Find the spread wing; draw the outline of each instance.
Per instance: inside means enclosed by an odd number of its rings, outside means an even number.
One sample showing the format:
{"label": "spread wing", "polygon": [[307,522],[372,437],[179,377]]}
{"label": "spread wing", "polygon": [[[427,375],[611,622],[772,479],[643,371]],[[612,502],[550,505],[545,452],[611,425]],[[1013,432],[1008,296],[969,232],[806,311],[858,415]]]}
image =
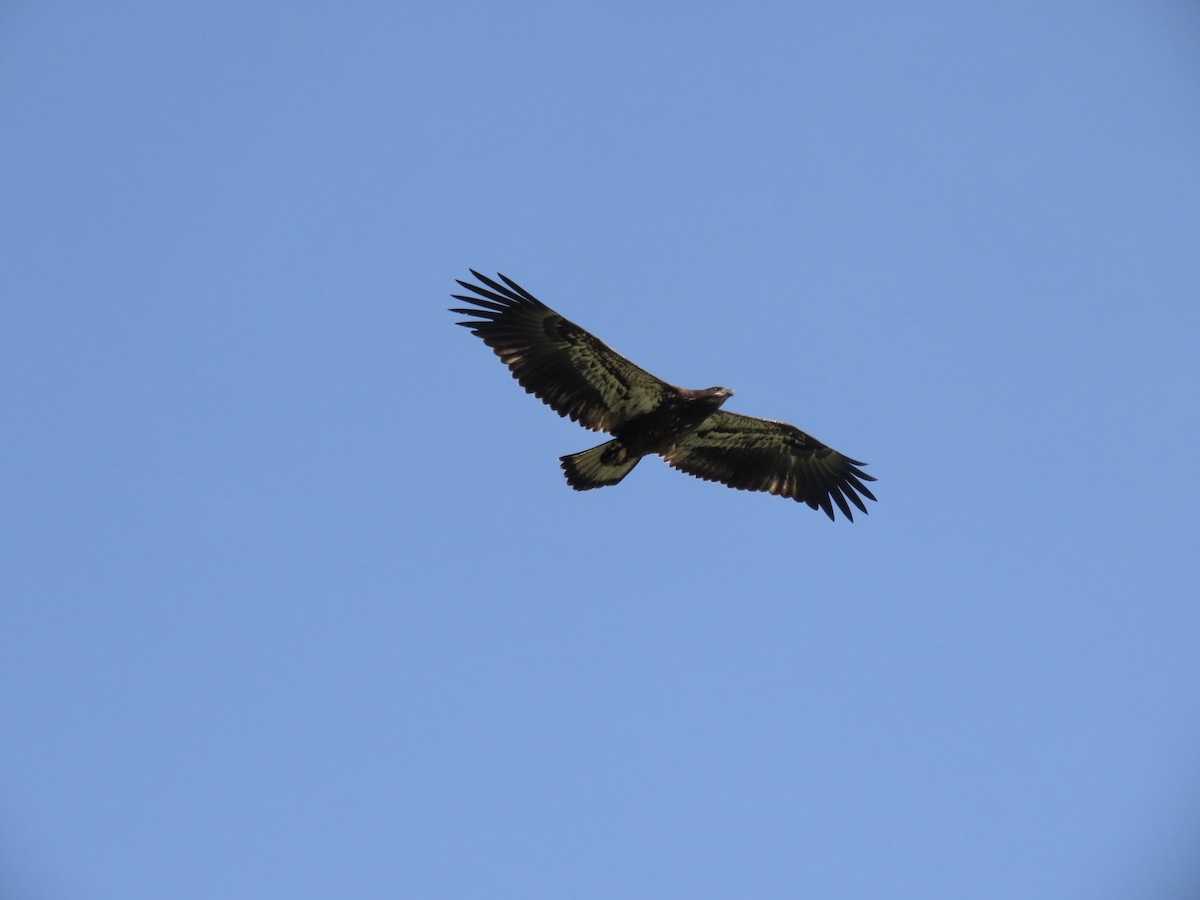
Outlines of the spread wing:
{"label": "spread wing", "polygon": [[876,500],[863,482],[876,480],[858,468],[866,464],[848,458],[789,424],[719,410],[662,456],[670,466],[705,480],[720,482],[738,489],[767,492],[807,503],[813,509],[821,508],[831,519],[835,518],[831,500],[851,522],[852,513],[847,500],[864,513],[866,508],[860,496]]}
{"label": "spread wing", "polygon": [[492,349],[521,385],[561,415],[566,416],[593,430],[611,433],[632,418],[650,411],[678,390],[625,359],[593,335],[553,311],[513,281],[500,274],[503,285],[471,269],[472,275],[486,287],[459,280],[460,286],[478,296],[452,295],[456,299],[477,307],[450,311],[477,317],[457,324],[469,328]]}

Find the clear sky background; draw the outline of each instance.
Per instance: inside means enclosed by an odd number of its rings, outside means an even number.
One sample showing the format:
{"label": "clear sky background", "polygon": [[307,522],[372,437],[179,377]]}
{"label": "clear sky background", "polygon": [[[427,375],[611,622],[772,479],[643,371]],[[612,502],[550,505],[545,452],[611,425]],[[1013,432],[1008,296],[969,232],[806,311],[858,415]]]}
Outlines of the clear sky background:
{"label": "clear sky background", "polygon": [[[6,3],[0,11],[0,463],[0,890],[6,898],[999,898],[1194,898],[1200,885],[1200,628],[1196,448],[1200,441],[1200,7],[1182,2],[848,3]],[[446,307],[467,267],[506,274],[637,362],[674,384],[734,387],[730,410],[788,420],[870,466],[879,502],[850,525],[787,501],[699,482],[648,459],[619,487],[579,495],[565,487],[556,458],[600,441],[527,396]]]}

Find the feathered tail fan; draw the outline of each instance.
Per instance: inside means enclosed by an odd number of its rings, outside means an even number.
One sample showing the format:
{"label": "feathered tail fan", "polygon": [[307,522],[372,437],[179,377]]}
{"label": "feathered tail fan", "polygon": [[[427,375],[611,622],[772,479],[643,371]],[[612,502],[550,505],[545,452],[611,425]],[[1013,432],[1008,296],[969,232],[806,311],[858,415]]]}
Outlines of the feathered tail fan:
{"label": "feathered tail fan", "polygon": [[561,457],[561,465],[570,486],[576,490],[581,491],[617,484],[635,467],[641,457],[629,455],[619,440],[614,439],[585,451]]}

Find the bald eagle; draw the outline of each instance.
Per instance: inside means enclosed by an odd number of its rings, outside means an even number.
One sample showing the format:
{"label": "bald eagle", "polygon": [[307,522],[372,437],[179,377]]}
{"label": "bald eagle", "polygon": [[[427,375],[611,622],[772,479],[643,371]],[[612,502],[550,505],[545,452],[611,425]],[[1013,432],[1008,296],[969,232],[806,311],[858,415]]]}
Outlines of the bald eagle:
{"label": "bald eagle", "polygon": [[763,491],[802,502],[835,518],[833,504],[852,522],[850,503],[866,514],[862,498],[876,499],[863,482],[876,480],[858,468],[866,464],[846,457],[790,424],[732,413],[720,409],[734,391],[720,386],[695,391],[668,384],[632,363],[591,334],[555,312],[509,278],[498,274],[501,283],[470,270],[483,287],[458,279],[458,284],[473,295],[451,294],[453,298],[473,306],[450,311],[475,318],[457,323],[482,339],[506,365],[519,384],[558,413],[590,429],[612,435],[612,439],[593,448],[559,458],[569,486],[580,491],[618,484],[645,455],[658,454],[672,467],[699,478],[742,490]]}

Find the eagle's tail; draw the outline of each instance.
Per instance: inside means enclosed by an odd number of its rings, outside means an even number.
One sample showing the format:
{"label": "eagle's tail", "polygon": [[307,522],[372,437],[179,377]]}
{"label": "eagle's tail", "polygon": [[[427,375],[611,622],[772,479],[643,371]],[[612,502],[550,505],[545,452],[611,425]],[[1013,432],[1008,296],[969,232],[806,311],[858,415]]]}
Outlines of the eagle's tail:
{"label": "eagle's tail", "polygon": [[576,490],[581,491],[617,484],[635,467],[641,457],[629,454],[623,444],[618,440],[614,439],[585,451],[561,457],[561,464],[569,485]]}

